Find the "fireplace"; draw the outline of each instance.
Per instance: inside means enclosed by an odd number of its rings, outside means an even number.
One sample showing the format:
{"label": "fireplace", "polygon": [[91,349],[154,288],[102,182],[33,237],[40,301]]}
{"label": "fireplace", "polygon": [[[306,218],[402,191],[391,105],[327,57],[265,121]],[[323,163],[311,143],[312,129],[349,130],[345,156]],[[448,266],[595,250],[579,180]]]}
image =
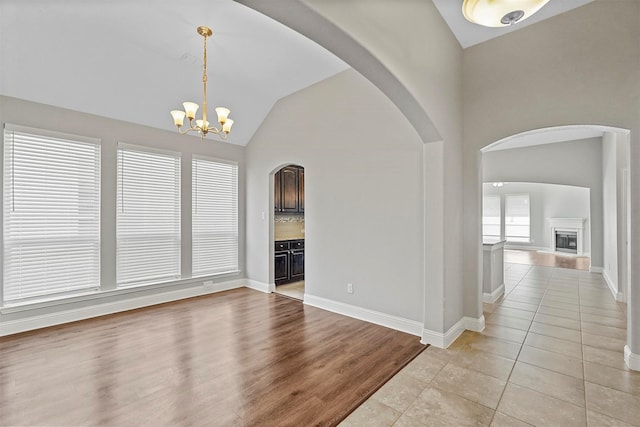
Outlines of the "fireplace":
{"label": "fireplace", "polygon": [[574,231],[563,231],[555,230],[555,247],[557,252],[564,252],[573,254],[577,254],[577,240],[578,234]]}
{"label": "fireplace", "polygon": [[585,251],[583,246],[584,244],[584,230],[586,218],[548,218],[550,234],[550,251],[578,255],[584,255]]}

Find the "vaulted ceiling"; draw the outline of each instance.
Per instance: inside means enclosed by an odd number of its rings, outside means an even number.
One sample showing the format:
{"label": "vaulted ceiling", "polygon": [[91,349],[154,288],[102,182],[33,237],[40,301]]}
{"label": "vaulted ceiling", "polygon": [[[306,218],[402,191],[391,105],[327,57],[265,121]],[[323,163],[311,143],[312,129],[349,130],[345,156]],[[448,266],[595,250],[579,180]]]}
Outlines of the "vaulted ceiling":
{"label": "vaulted ceiling", "polygon": [[[348,65],[319,45],[285,26],[233,0],[193,0],[187,3],[161,0],[118,0],[102,1],[70,0],[0,0],[0,94],[163,129],[174,130],[169,110],[180,108],[183,101],[202,102],[202,37],[196,33],[196,26],[205,25],[213,28],[214,36],[208,41],[209,109],[219,105],[228,106],[235,123],[229,142],[245,146],[277,100],[347,69]],[[433,0],[463,46],[488,35],[468,35],[466,21],[460,24],[459,5],[452,7],[454,0]],[[551,1],[543,18],[586,3],[591,0]],[[553,3],[565,5],[564,9],[550,8]]]}

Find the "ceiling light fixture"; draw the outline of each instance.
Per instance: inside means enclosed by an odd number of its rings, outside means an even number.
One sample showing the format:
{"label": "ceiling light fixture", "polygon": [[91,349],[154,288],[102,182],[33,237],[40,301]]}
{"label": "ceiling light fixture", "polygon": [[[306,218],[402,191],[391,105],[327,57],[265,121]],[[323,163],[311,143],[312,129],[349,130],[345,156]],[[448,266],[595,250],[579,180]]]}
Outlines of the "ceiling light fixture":
{"label": "ceiling light fixture", "polygon": [[[204,26],[199,26],[196,31],[204,38],[204,50],[203,73],[202,79],[203,85],[203,98],[202,119],[195,120],[196,113],[200,106],[193,102],[183,102],[184,110],[175,110],[171,111],[174,122],[180,134],[185,134],[194,131],[198,132],[202,139],[210,132],[218,135],[221,139],[226,140],[233,124],[233,120],[229,119],[230,110],[224,107],[217,107],[215,110],[217,114],[220,127],[211,126],[207,118],[207,49],[206,44],[207,38],[213,35],[212,29]],[[185,116],[189,119],[189,128],[182,130]]]}
{"label": "ceiling light fixture", "polygon": [[500,27],[509,26],[526,19],[542,8],[549,0],[464,0],[462,7],[462,11],[466,19],[471,22],[488,27]]}
{"label": "ceiling light fixture", "polygon": [[495,182],[491,185],[493,185],[493,187],[495,187],[499,188],[503,186],[505,184],[502,182]]}

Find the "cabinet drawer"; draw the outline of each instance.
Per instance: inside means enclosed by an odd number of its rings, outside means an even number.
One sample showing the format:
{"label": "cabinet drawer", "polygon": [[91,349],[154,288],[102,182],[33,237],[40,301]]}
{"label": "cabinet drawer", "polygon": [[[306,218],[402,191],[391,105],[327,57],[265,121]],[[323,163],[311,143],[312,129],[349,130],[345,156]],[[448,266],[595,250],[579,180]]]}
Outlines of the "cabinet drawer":
{"label": "cabinet drawer", "polygon": [[274,248],[276,252],[280,251],[289,250],[290,248],[290,242],[288,241],[276,241],[275,244]]}
{"label": "cabinet drawer", "polygon": [[305,241],[303,240],[295,240],[290,242],[290,249],[304,249],[305,245]]}

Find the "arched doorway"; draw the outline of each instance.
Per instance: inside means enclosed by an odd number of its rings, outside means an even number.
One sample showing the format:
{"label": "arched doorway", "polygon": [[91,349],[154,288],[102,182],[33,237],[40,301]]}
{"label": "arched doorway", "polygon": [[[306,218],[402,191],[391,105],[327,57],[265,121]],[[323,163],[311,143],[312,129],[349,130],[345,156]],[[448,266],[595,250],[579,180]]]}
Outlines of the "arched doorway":
{"label": "arched doorway", "polygon": [[305,201],[304,180],[305,172],[304,167],[294,164],[289,164],[276,171],[274,175],[274,181],[273,204],[274,208],[273,225],[273,239],[274,255],[273,259],[274,283],[275,292],[299,300],[304,300],[305,256]]}
{"label": "arched doorway", "polygon": [[[572,125],[532,130],[506,137],[483,148],[483,181],[511,181],[569,185],[580,185],[591,188],[591,250],[592,262],[590,271],[602,274],[617,301],[626,301],[630,280],[628,272],[629,258],[628,241],[625,237],[629,231],[628,193],[624,179],[629,169],[629,130],[599,125]],[[577,159],[579,146],[594,141],[602,141],[588,149],[586,156],[596,160],[595,165],[601,167],[601,173],[593,170],[594,164],[586,164]],[[562,143],[570,143],[564,153],[553,149]],[[496,159],[514,163],[496,167]],[[544,218],[546,228],[551,227],[553,218]],[[493,162],[485,162],[488,156],[493,156]],[[487,167],[492,169],[488,174]]]}

